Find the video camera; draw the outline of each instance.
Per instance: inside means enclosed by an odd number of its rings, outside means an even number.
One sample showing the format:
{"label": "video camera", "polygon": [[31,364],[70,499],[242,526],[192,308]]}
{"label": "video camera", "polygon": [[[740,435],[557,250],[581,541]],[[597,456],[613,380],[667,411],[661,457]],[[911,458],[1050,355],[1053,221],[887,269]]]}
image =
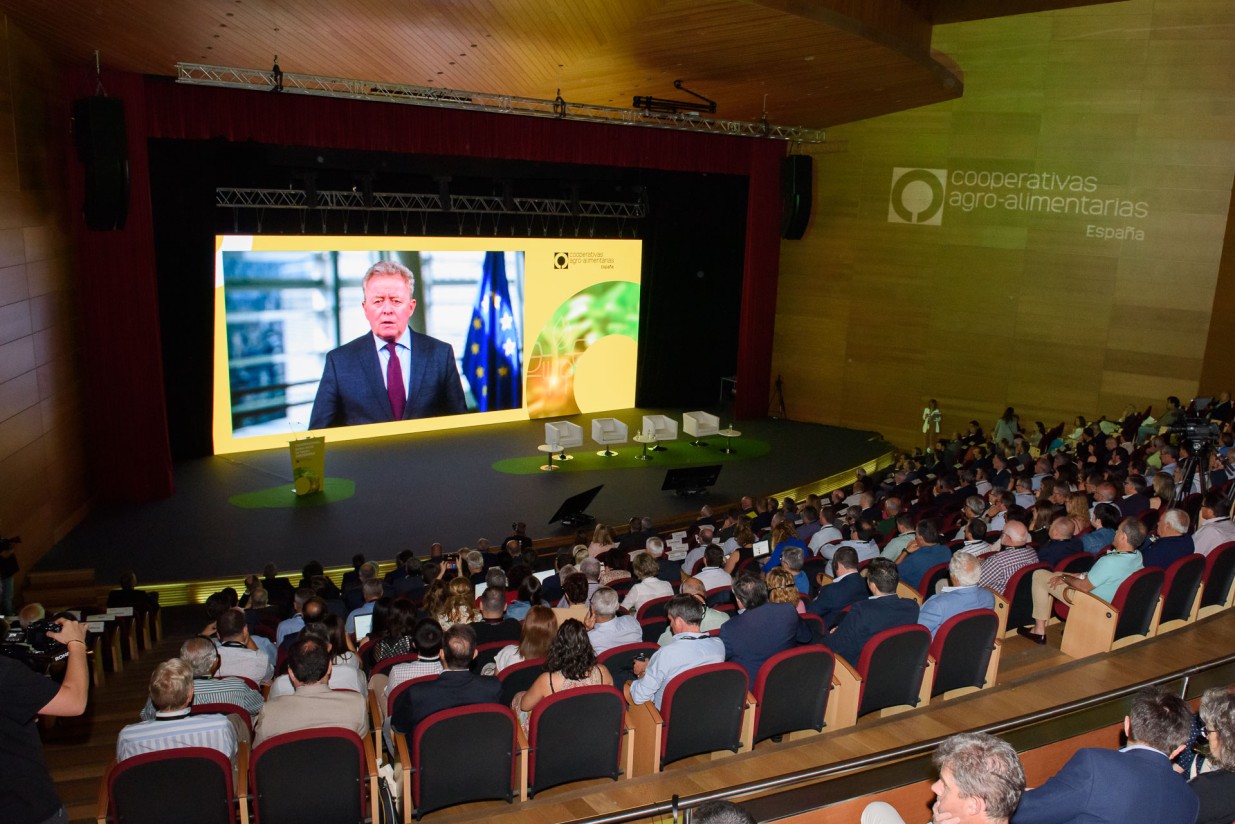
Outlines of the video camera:
{"label": "video camera", "polygon": [[1181,445],[1186,445],[1192,454],[1197,455],[1215,447],[1219,442],[1221,435],[1220,429],[1217,425],[1205,418],[1190,416],[1183,418],[1180,422],[1169,429],[1169,435],[1171,442]]}
{"label": "video camera", "polygon": [[67,657],[69,653],[67,645],[53,638],[48,637],[47,632],[58,633],[62,630],[60,622],[54,619],[45,619],[33,622],[25,627],[18,625],[11,627],[0,644],[0,654],[24,662],[32,669],[39,672],[46,672],[51,665]]}

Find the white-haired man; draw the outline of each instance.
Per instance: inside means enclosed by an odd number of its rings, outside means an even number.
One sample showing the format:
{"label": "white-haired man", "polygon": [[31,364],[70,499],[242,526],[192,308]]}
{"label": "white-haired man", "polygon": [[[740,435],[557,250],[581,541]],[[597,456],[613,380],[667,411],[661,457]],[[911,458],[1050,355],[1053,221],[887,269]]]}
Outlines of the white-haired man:
{"label": "white-haired man", "polygon": [[976,609],[994,609],[994,593],[978,584],[983,570],[980,560],[968,552],[962,550],[955,552],[949,562],[949,576],[953,585],[943,587],[939,592],[926,599],[919,612],[918,622],[930,630],[932,638],[947,620],[963,612]]}

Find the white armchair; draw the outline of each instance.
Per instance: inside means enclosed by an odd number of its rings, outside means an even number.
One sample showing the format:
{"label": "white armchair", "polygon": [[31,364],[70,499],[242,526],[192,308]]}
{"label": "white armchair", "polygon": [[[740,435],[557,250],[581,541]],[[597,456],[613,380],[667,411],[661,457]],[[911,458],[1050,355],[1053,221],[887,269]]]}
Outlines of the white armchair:
{"label": "white armchair", "polygon": [[560,460],[572,460],[572,456],[566,454],[566,448],[581,448],[584,443],[583,429],[579,425],[564,421],[558,422],[546,422],[545,427],[545,443],[555,447],[555,452],[561,452],[556,457]]}
{"label": "white armchair", "polygon": [[598,444],[607,447],[597,454],[603,457],[612,457],[617,454],[608,447],[612,445],[626,443],[628,439],[628,428],[625,423],[614,418],[597,418],[592,420],[592,439]]}
{"label": "white armchair", "polygon": [[706,446],[706,442],[701,439],[719,433],[719,417],[702,411],[694,411],[683,414],[683,431],[688,435],[692,436],[696,439],[690,443],[694,446]]}
{"label": "white armchair", "polygon": [[644,437],[654,437],[657,443],[652,449],[656,451],[664,451],[667,449],[662,444],[666,441],[676,440],[678,436],[678,424],[676,420],[664,415],[645,415],[642,421],[642,433]]}

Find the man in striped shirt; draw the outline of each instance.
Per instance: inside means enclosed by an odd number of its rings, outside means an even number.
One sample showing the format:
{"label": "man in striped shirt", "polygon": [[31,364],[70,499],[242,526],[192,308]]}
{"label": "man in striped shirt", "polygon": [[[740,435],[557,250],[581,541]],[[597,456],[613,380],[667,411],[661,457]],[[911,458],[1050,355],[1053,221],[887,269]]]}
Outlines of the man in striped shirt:
{"label": "man in striped shirt", "polygon": [[[213,677],[220,665],[218,649],[210,639],[198,635],[182,643],[179,656],[190,664],[193,675],[193,704],[221,703],[234,704],[245,710],[251,718],[256,717],[264,705],[261,693],[251,688],[239,677]],[[144,721],[155,720],[157,707],[149,699],[140,714]]]}
{"label": "man in striped shirt", "polygon": [[185,747],[203,747],[217,750],[233,760],[238,746],[233,728],[226,716],[211,714],[192,716],[190,710],[194,694],[193,670],[187,661],[177,658],[159,664],[153,672],[150,683],[150,696],[156,711],[154,719],[129,725],[122,729],[117,740],[116,761],[120,762],[138,755]]}

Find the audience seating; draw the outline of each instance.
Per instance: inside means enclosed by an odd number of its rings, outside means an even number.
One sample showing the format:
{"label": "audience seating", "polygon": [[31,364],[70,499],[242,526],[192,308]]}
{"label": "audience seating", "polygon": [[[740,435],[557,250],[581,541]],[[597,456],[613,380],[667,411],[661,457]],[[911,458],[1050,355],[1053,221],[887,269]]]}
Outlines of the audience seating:
{"label": "audience seating", "polygon": [[931,639],[929,631],[918,623],[881,631],[869,640],[864,647],[856,668],[851,666],[842,658],[837,659],[836,673],[838,693],[833,699],[842,702],[838,708],[838,726],[851,726],[860,717],[875,711],[888,715],[907,710],[929,700],[933,674],[927,672],[931,664],[928,655]]}
{"label": "audience seating", "polygon": [[1068,556],[1060,560],[1053,568],[1055,572],[1062,573],[1066,572],[1071,573],[1085,573],[1089,571],[1097,561],[1098,556],[1087,552],[1079,552]]}
{"label": "audience seating", "polygon": [[695,438],[690,445],[697,446],[705,446],[707,442],[703,438],[715,435],[719,432],[719,417],[703,411],[693,411],[684,414],[682,428],[685,433]]}
{"label": "audience seating", "polygon": [[664,632],[668,627],[668,617],[663,615],[661,616],[645,618],[639,620],[642,631],[642,637],[644,642],[656,643]]}
{"label": "audience seating", "polygon": [[471,671],[480,675],[486,665],[494,663],[497,654],[505,647],[518,645],[518,640],[504,640],[490,642],[478,645],[476,649],[476,656],[470,666]]}
{"label": "audience seating", "polygon": [[517,693],[529,689],[539,675],[544,672],[544,658],[524,660],[505,668],[498,673],[497,677],[502,684],[502,699],[504,704],[509,705]]}
{"label": "audience seating", "polygon": [[656,598],[646,601],[639,606],[635,617],[640,620],[647,618],[656,618],[668,616],[666,611],[668,603],[672,596],[667,596]]}
{"label": "audience seating", "polygon": [[1162,610],[1156,631],[1159,635],[1182,627],[1196,620],[1200,607],[1203,580],[1205,571],[1205,557],[1194,553],[1177,560],[1170,565],[1165,572],[1163,587]]}
{"label": "audience seating", "polygon": [[248,746],[242,742],[238,750],[234,782],[232,762],[224,755],[212,748],[189,747],[142,754],[118,763],[112,761],[101,779],[96,816],[97,824],[162,824],[173,821],[190,824],[248,824],[249,817],[246,799],[248,792]]}
{"label": "audience seating", "polygon": [[428,812],[467,802],[500,799],[512,802],[518,787],[516,758],[522,761],[526,754],[526,745],[514,714],[506,705],[478,704],[439,711],[420,722],[413,732],[411,741],[403,734],[396,735],[396,746],[403,775],[403,817],[405,822],[420,818]]}
{"label": "audience seating", "polygon": [[821,617],[809,612],[799,614],[799,619],[806,624],[811,631],[812,635],[812,639],[811,643],[819,643],[826,632],[826,625]]}
{"label": "audience seating", "polygon": [[806,645],[783,651],[769,658],[760,668],[752,691],[755,701],[752,745],[771,738],[778,740],[786,734],[807,730],[819,732],[824,728],[829,695],[832,687],[835,658],[831,651],[822,646]]}
{"label": "audience seating", "polygon": [[616,780],[623,774],[631,778],[634,749],[629,736],[633,731],[627,718],[624,695],[614,687],[601,685],[576,688],[549,696],[538,703],[529,717],[527,754],[520,772],[520,800],[526,800],[542,790],[574,781],[605,777]]}
{"label": "audience seating", "polygon": [[384,674],[388,675],[390,670],[395,666],[402,663],[408,663],[417,661],[419,657],[418,653],[410,653],[393,656],[384,659],[374,665],[371,669],[370,676]]}
{"label": "audience seating", "polygon": [[1228,542],[1217,547],[1206,556],[1205,582],[1197,618],[1204,618],[1235,605],[1235,542]]}
{"label": "audience seating", "polygon": [[302,824],[307,821],[356,822],[378,820],[378,793],[376,756],[368,742],[353,731],[340,728],[320,728],[286,733],[268,739],[254,749],[249,764],[249,784],[253,794],[253,813],[255,824]]}
{"label": "audience seating", "polygon": [[934,566],[925,571],[916,590],[903,581],[898,583],[897,594],[898,596],[916,601],[920,605],[928,598],[935,594],[936,586],[940,580],[947,580],[949,572],[949,564],[945,562]]}
{"label": "audience seating", "polygon": [[638,654],[643,653],[650,658],[660,647],[655,641],[651,642],[645,641],[613,647],[607,650],[598,657],[597,662],[605,667],[612,673],[630,670],[633,662]]}
{"label": "audience seating", "polygon": [[930,698],[941,697],[948,699],[982,689],[993,687],[996,683],[1002,642],[999,634],[1000,618],[995,610],[979,609],[960,613],[945,621],[936,633],[929,650],[930,657],[935,662]]}
{"label": "audience seating", "polygon": [[635,751],[634,768],[636,775],[658,773],[671,763],[695,755],[726,750],[734,752],[749,751],[753,734],[753,697],[747,692],[747,674],[740,665],[729,662],[694,668],[676,676],[666,686],[660,711],[651,701],[632,706],[629,714],[635,730],[634,743]]}
{"label": "audience seating", "polygon": [[1005,624],[1004,637],[1014,636],[1019,628],[1033,623],[1032,610],[1031,581],[1033,573],[1040,569],[1050,570],[1050,565],[1043,563],[1029,565],[1015,572],[1010,578],[1004,591],[1003,596],[1008,605]]}
{"label": "audience seating", "polygon": [[371,731],[373,738],[374,751],[380,762],[383,751],[383,733],[386,729],[386,722],[392,715],[396,700],[401,694],[415,684],[436,680],[437,675],[426,675],[403,682],[385,695],[386,684],[385,680],[375,683],[371,681],[368,699]]}
{"label": "audience seating", "polygon": [[193,704],[190,708],[190,715],[214,714],[235,715],[246,725],[251,737],[254,729],[254,720],[246,709],[236,704],[219,702]]}
{"label": "audience seating", "polygon": [[1061,649],[1067,656],[1080,658],[1124,647],[1154,636],[1162,607],[1161,597],[1164,575],[1161,569],[1140,569],[1121,584],[1112,601],[1108,603],[1089,593],[1074,591],[1072,605],[1068,613]]}

